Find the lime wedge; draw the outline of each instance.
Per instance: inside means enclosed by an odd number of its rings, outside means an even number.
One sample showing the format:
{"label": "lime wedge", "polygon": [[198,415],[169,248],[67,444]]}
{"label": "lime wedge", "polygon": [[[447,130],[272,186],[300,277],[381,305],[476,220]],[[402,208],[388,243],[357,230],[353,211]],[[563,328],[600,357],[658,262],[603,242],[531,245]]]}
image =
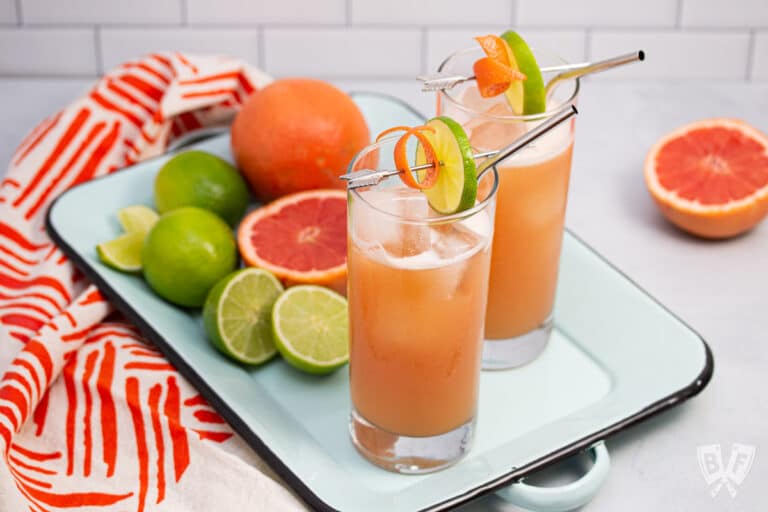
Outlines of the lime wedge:
{"label": "lime wedge", "polygon": [[154,225],[157,221],[159,217],[158,213],[146,206],[142,205],[134,205],[122,209],[117,212],[118,219],[123,229],[127,233],[142,232],[146,234]]}
{"label": "lime wedge", "polygon": [[[442,164],[440,168],[437,181],[433,187],[423,190],[431,207],[441,214],[450,214],[470,208],[474,206],[477,194],[477,186],[476,167],[469,140],[463,128],[455,121],[448,117],[442,116],[431,119],[427,122],[427,126],[434,128],[434,132],[425,131],[423,132],[434,148],[437,158]],[[417,148],[416,159],[417,165],[426,163],[426,157],[420,144]]]}
{"label": "lime wedge", "polygon": [[526,115],[542,113],[546,111],[546,95],[544,81],[538,64],[530,48],[521,36],[512,30],[502,33],[501,37],[509,46],[509,59],[511,67],[525,74],[527,80],[519,81],[514,81],[505,93],[508,102],[516,114]]}
{"label": "lime wedge", "polygon": [[146,234],[139,232],[125,234],[115,239],[101,243],[96,246],[97,253],[101,261],[107,265],[117,270],[124,272],[139,272],[142,270],[141,255],[143,244]]}
{"label": "lime wedge", "polygon": [[158,220],[158,214],[153,210],[143,205],[125,207],[117,212],[118,219],[125,232],[122,236],[112,240],[98,244],[96,248],[97,253],[102,262],[115,269],[125,272],[140,272],[142,268],[141,255],[144,241],[148,232]]}
{"label": "lime wedge", "polygon": [[203,310],[203,323],[209,339],[214,346],[224,354],[238,362],[251,365],[264,363],[276,354],[276,349],[273,341],[271,316],[274,303],[283,290],[281,283],[270,273],[262,269],[248,268],[231,273],[218,282],[208,294]]}
{"label": "lime wedge", "polygon": [[278,298],[272,312],[274,339],[278,349],[288,363],[305,372],[315,374],[327,374],[347,363],[349,356],[349,335],[347,302],[344,297],[324,287],[308,285],[291,287]]}

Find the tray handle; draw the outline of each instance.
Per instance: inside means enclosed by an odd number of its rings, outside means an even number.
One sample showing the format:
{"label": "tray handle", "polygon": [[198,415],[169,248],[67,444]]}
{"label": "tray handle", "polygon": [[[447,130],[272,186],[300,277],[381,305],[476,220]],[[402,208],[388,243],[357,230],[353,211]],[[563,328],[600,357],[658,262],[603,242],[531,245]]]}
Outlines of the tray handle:
{"label": "tray handle", "polygon": [[560,487],[537,487],[520,482],[512,484],[496,493],[500,497],[518,507],[543,512],[564,512],[584,505],[593,499],[606,479],[610,468],[610,457],[604,443],[600,441],[592,446],[590,450],[595,462],[588,472],[576,481]]}

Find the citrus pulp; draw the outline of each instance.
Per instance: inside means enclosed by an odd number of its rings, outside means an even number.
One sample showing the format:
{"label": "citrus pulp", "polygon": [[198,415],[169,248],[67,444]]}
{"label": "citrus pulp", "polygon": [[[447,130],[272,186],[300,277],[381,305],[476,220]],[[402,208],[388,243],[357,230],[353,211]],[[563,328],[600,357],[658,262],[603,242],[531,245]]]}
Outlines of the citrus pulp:
{"label": "citrus pulp", "polygon": [[241,255],[248,265],[268,270],[274,274],[287,286],[298,284],[314,284],[327,286],[341,293],[346,294],[347,221],[346,216],[347,199],[345,191],[333,190],[315,190],[288,195],[252,212],[242,221],[238,230],[238,244]]}
{"label": "citrus pulp", "polygon": [[223,278],[209,292],[203,310],[203,321],[209,340],[219,351],[238,362],[251,365],[260,364],[272,358],[276,353],[272,330],[272,310],[274,303],[283,290],[282,284],[270,273],[261,269],[248,268],[236,271]]}
{"label": "citrus pulp", "polygon": [[653,198],[666,218],[681,229],[705,238],[724,238],[734,236],[749,230],[768,214],[768,137],[753,127],[740,120],[718,118],[695,122],[681,127],[663,137],[649,150],[645,162],[645,182]]}
{"label": "citrus pulp", "polygon": [[276,346],[286,361],[293,366],[305,372],[316,374],[326,374],[346,364],[349,358],[349,337],[347,301],[341,295],[322,287],[305,285],[291,288],[282,294],[275,302],[272,313],[272,322]]}

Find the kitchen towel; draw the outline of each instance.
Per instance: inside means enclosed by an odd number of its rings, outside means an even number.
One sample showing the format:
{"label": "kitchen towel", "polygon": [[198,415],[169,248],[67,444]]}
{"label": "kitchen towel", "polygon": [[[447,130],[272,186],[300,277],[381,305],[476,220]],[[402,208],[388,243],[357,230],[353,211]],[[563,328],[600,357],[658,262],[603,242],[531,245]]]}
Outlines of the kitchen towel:
{"label": "kitchen towel", "polygon": [[51,241],[43,229],[47,208],[59,193],[81,182],[116,172],[130,172],[129,165],[161,153],[184,133],[211,126],[228,124],[248,94],[272,81],[267,75],[232,58],[157,53],[125,64],[107,74],[74,103],[40,123],[20,145],[0,186],[0,471],[0,511],[57,511],[61,510],[126,511],[294,510],[304,506],[140,333],[124,320]]}

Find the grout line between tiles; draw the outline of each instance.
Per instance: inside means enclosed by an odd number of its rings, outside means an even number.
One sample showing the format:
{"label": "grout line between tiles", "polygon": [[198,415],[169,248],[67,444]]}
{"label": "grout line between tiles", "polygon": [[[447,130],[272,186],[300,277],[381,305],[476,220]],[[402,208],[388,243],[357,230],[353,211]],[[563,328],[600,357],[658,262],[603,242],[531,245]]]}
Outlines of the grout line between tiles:
{"label": "grout line between tiles", "polygon": [[750,34],[747,50],[747,57],[745,77],[745,81],[749,82],[752,81],[752,76],[754,68],[754,63],[756,55],[756,38],[757,40],[756,29],[751,29]]}
{"label": "grout line between tiles", "polygon": [[[161,22],[139,22],[107,21],[98,23],[104,28],[126,28],[145,29],[178,28],[182,26],[203,29],[251,29],[257,26],[264,26],[270,29],[323,30],[340,29],[375,29],[380,30],[403,31],[418,29],[425,25],[418,23],[400,23],[396,24],[367,22],[350,24],[334,22],[244,22],[240,21],[226,22],[198,22],[187,19],[187,23]],[[475,29],[502,30],[510,27],[505,23],[483,23],[475,24],[455,23],[453,24],[437,24],[427,26],[432,30],[458,30]],[[33,22],[24,25],[29,28],[45,28],[49,29],[60,28],[88,28],[93,27],[95,23],[81,22]],[[537,30],[550,30],[554,31],[583,29],[583,26],[572,25],[561,27],[544,26],[528,27]]]}
{"label": "grout line between tiles", "polygon": [[259,26],[257,32],[257,64],[259,69],[266,72],[266,53],[265,40],[266,42],[264,26]]}
{"label": "grout line between tiles", "polygon": [[[370,29],[397,32],[419,30],[426,25],[420,24],[402,23],[398,24],[378,23],[341,24],[337,23],[298,23],[282,22],[266,23],[230,22],[216,23],[210,22],[190,23],[185,9],[184,13],[185,19],[181,23],[165,22],[99,22],[98,25],[106,29],[116,28],[135,29],[176,29],[183,27],[198,29],[252,29],[256,27],[264,27],[270,29],[301,30],[361,30]],[[681,30],[675,26],[611,25],[590,25],[591,30],[602,31],[660,33],[710,33],[715,34],[744,33],[745,27],[690,26]],[[92,28],[96,23],[78,22],[57,23],[53,22],[34,22],[24,23],[20,21],[24,28],[30,30]],[[505,24],[457,24],[438,24],[425,26],[431,31],[450,30],[501,30],[509,27]],[[538,25],[534,24],[521,27],[520,32],[527,30],[550,32],[577,31],[584,30],[584,25]],[[21,12],[17,12],[17,16],[21,19]]]}
{"label": "grout line between tiles", "polygon": [[[302,29],[341,29],[350,27],[359,28],[400,30],[417,29],[425,25],[421,23],[404,22],[400,23],[372,22],[353,23],[353,0],[345,0],[344,22],[316,22],[312,21],[300,22],[291,21],[259,22],[258,20],[251,22],[235,19],[231,21],[213,22],[209,21],[197,22],[189,22],[189,0],[180,0],[180,21],[146,21],[140,22],[103,20],[97,23],[70,21],[61,22],[51,21],[24,21],[23,16],[23,0],[14,0],[16,7],[16,23],[10,23],[31,28],[75,28],[92,27],[97,24],[103,27],[150,28],[170,28],[182,26],[190,26],[202,28],[252,28],[260,24],[269,28]],[[701,26],[682,26],[683,0],[676,0],[675,20],[669,25],[596,24],[589,27],[596,30],[635,31],[670,31],[697,32],[729,32],[743,30],[748,27],[707,25]],[[509,27],[506,23],[466,23],[458,22],[427,25],[430,30],[453,29],[497,29]],[[551,25],[536,23],[520,25],[521,30],[544,30],[548,31],[583,30],[585,24],[571,24],[567,23]],[[511,10],[508,22],[513,26],[519,22],[520,0],[510,0]],[[751,28],[768,28],[768,25],[751,25]]]}
{"label": "grout line between tiles", "polygon": [[353,24],[352,19],[352,0],[345,0],[345,17],[346,25],[349,26]]}
{"label": "grout line between tiles", "polygon": [[[666,33],[674,32],[683,33],[700,33],[704,32],[713,33],[727,33],[742,32],[748,27],[732,26],[716,26],[712,25],[702,26],[687,26],[683,28],[679,28],[673,25],[609,25],[589,25],[590,29],[601,31],[628,32],[646,32],[653,33],[657,32]],[[585,27],[584,23],[580,25],[574,24],[552,25],[530,24],[518,28],[521,33],[525,33],[526,30],[541,31],[560,31],[583,30]],[[434,28],[444,28],[442,27],[431,27]]]}
{"label": "grout line between tiles", "polygon": [[44,73],[0,73],[0,79],[5,80],[42,80],[40,81],[49,80],[91,80],[99,77],[97,74],[77,73],[66,74]]}
{"label": "grout line between tiles", "polygon": [[102,49],[101,44],[101,29],[99,25],[94,26],[94,50],[95,56],[96,70],[98,75],[102,75],[104,72],[104,66]]}
{"label": "grout line between tiles", "polygon": [[[415,74],[374,75],[359,75],[347,74],[331,75],[316,73],[317,74],[305,75],[315,78],[330,81],[356,81],[379,82],[407,82],[411,84],[415,83]],[[296,76],[297,73],[285,72],[275,74],[275,78],[294,76]]]}
{"label": "grout line between tiles", "polygon": [[674,26],[677,28],[681,28],[682,22],[683,4],[684,0],[677,0],[676,10],[675,15],[675,22]]}
{"label": "grout line between tiles", "polygon": [[[96,73],[74,73],[70,74],[38,73],[0,73],[0,81],[7,80],[56,81],[81,81],[86,80],[90,81],[100,78]],[[369,76],[361,75],[335,75],[314,74],[306,76],[336,82],[375,82],[413,84],[414,80],[414,75],[397,75],[393,76],[373,75]],[[684,77],[669,79],[662,76],[645,76],[643,77],[618,77],[609,79],[611,83],[637,85],[638,83],[656,86],[660,83],[681,84],[694,84],[701,83],[702,77]],[[723,77],[706,78],[710,83],[719,84],[740,85],[749,88],[764,87],[767,82],[758,80],[746,83],[743,78]],[[296,75],[291,73],[275,74],[275,78],[294,76]]]}
{"label": "grout line between tiles", "polygon": [[[164,22],[156,23],[101,22],[96,23],[92,22],[69,22],[65,23],[43,22],[29,22],[22,25],[25,30],[61,30],[84,29],[90,29],[97,25],[103,28],[112,29],[112,28],[119,29],[178,29],[183,26],[179,23]],[[228,28],[228,26],[219,26],[219,28]]]}
{"label": "grout line between tiles", "polygon": [[421,30],[421,35],[420,39],[421,43],[421,63],[420,65],[421,73],[427,73],[428,71],[427,67],[428,63],[428,34],[427,27],[423,26]]}
{"label": "grout line between tiles", "polygon": [[188,4],[187,0],[180,0],[181,26],[185,27],[189,25],[188,14]]}
{"label": "grout line between tiles", "polygon": [[592,28],[586,28],[585,32],[584,43],[584,56],[586,61],[589,62],[592,58],[591,54],[592,32]]}

